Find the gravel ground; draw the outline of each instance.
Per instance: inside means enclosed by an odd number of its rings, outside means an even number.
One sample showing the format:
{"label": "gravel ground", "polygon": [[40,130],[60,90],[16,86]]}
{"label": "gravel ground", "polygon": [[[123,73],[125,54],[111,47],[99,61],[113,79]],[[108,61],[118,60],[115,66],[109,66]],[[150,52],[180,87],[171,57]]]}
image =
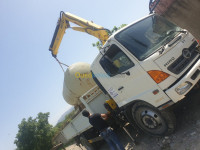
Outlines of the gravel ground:
{"label": "gravel ground", "polygon": [[[171,135],[166,137],[153,137],[140,132],[139,133],[134,130],[129,130],[131,131],[131,135],[135,137],[138,143],[136,146],[134,146],[128,136],[122,131],[118,131],[117,133],[126,150],[200,150],[200,90],[199,88],[197,89],[192,91],[188,94],[186,98],[173,106],[172,105],[172,110],[173,110],[176,116],[177,122],[177,127],[174,134]],[[72,145],[68,147],[67,146],[66,150],[82,150],[76,145]],[[98,149],[101,150],[109,150],[109,146],[105,143]],[[85,150],[84,146],[82,149],[83,150]]]}

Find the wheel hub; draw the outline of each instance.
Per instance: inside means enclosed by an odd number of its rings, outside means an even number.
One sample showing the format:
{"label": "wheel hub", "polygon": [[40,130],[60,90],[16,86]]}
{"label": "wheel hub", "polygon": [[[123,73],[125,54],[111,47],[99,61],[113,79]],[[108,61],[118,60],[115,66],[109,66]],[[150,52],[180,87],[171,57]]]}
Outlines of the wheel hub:
{"label": "wheel hub", "polygon": [[143,124],[147,127],[151,129],[154,129],[160,126],[161,124],[161,118],[158,116],[160,115],[158,115],[154,112],[150,110],[146,110],[141,113],[142,118],[141,116]]}

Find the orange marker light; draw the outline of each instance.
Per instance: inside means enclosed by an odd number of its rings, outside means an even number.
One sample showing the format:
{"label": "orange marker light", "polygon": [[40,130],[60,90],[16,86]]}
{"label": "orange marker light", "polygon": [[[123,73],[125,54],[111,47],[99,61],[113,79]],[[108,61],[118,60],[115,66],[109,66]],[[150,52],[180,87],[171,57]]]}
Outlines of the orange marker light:
{"label": "orange marker light", "polygon": [[148,73],[151,77],[156,83],[159,83],[163,81],[170,76],[169,75],[169,74],[166,73],[162,71],[156,70],[151,70],[149,71],[148,72]]}

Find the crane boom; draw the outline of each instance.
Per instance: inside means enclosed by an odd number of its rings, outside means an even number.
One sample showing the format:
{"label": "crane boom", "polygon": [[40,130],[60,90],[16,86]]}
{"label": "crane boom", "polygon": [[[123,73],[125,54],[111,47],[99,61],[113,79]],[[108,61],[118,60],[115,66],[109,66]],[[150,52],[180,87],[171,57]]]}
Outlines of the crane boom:
{"label": "crane boom", "polygon": [[[104,44],[108,38],[109,37],[108,32],[109,30],[106,29],[101,26],[98,25],[90,21],[88,21],[75,15],[68,13],[61,12],[60,14],[60,18],[58,20],[57,24],[52,41],[49,49],[52,53],[52,54],[55,58],[58,52],[59,47],[64,35],[66,29],[68,28],[72,28],[73,30],[87,33],[97,38]],[[71,22],[81,27],[71,27],[69,22]]]}

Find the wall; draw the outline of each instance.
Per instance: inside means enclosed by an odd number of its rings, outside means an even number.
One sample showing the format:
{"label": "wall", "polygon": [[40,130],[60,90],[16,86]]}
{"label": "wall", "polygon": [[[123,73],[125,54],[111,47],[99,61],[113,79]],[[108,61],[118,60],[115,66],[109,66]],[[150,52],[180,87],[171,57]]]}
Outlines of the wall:
{"label": "wall", "polygon": [[159,4],[157,6],[155,10],[155,12],[163,16],[167,19],[173,22],[179,26],[183,28],[188,30],[190,32],[199,40],[200,40],[200,0],[161,0]]}

